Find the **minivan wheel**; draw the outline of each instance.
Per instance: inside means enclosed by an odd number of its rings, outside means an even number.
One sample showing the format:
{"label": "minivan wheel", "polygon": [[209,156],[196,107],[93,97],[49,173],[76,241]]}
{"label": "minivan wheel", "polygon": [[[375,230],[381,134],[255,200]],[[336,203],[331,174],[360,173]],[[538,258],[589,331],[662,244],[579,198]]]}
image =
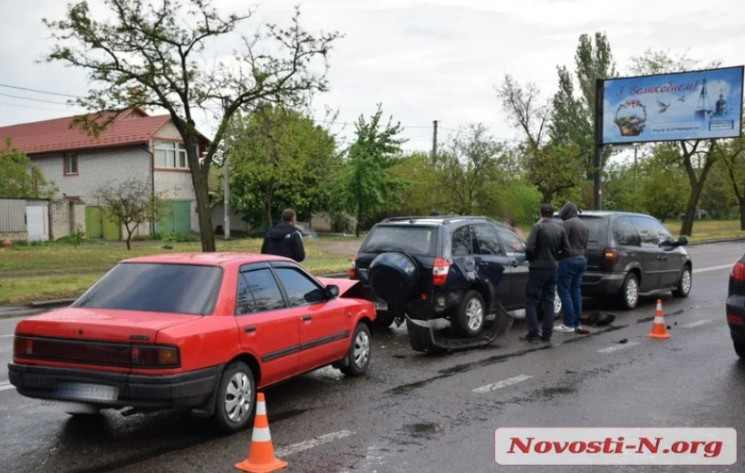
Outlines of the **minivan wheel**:
{"label": "minivan wheel", "polygon": [[479,334],[484,327],[486,314],[484,301],[480,293],[474,290],[469,290],[465,295],[454,315],[452,322],[457,331],[463,335],[469,337],[473,337]]}
{"label": "minivan wheel", "polygon": [[683,298],[688,296],[690,292],[692,285],[692,273],[690,267],[686,266],[681,273],[679,281],[677,288],[672,292],[675,297]]}
{"label": "minivan wheel", "polygon": [[623,283],[620,295],[620,300],[623,308],[627,310],[631,310],[635,308],[638,302],[639,296],[639,285],[637,276],[633,273],[628,273]]}

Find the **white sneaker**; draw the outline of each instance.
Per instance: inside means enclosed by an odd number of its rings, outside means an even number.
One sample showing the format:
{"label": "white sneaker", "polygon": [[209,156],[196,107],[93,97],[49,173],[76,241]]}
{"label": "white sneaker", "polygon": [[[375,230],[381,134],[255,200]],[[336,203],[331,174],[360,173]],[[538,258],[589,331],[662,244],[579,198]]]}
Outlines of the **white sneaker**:
{"label": "white sneaker", "polygon": [[571,333],[575,332],[575,329],[573,327],[569,327],[563,324],[557,326],[552,329],[556,332]]}

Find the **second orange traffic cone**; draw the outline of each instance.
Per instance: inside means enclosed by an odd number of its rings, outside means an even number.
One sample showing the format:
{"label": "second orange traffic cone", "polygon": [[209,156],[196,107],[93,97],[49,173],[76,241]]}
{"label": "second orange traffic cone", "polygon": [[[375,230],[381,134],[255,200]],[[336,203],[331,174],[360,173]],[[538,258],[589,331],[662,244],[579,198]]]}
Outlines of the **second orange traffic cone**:
{"label": "second orange traffic cone", "polygon": [[252,473],[266,473],[279,470],[288,466],[288,463],[275,457],[269,426],[264,395],[263,393],[257,393],[257,399],[256,412],[251,444],[248,458],[242,462],[235,464],[235,467],[240,470]]}
{"label": "second orange traffic cone", "polygon": [[670,338],[670,336],[667,332],[663,314],[662,309],[662,303],[661,299],[657,299],[657,304],[652,331],[646,336],[651,338],[666,339]]}

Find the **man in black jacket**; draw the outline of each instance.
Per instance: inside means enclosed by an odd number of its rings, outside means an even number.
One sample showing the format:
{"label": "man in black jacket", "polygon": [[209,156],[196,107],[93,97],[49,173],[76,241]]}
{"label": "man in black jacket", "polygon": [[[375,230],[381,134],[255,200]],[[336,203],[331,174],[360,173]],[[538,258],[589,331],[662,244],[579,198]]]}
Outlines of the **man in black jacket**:
{"label": "man in black jacket", "polygon": [[296,227],[297,220],[295,211],[291,209],[284,209],[282,216],[282,221],[277,224],[267,231],[261,250],[261,254],[270,254],[282,256],[294,259],[295,261],[300,262],[305,259],[305,252],[301,233]]}
{"label": "man in black jacket", "polygon": [[[542,204],[540,208],[540,221],[534,225],[528,238],[526,248],[526,257],[529,262],[529,273],[526,291],[526,318],[529,332],[520,339],[530,342],[550,341],[553,329],[554,304],[557,276],[558,259],[569,252],[569,246],[566,234],[563,228],[552,221],[554,210],[550,204]],[[538,332],[537,308],[540,301],[543,309],[542,334]]]}

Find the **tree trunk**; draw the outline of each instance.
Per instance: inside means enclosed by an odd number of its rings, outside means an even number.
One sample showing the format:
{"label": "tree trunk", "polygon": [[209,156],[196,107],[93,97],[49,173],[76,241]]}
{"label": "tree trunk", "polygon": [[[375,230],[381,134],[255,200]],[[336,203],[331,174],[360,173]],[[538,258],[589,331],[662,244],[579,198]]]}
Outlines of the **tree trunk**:
{"label": "tree trunk", "polygon": [[201,171],[193,172],[192,173],[195,194],[197,199],[197,210],[199,222],[200,235],[203,252],[212,252],[216,251],[215,241],[211,219],[211,213],[209,203],[209,197],[207,187],[207,182],[206,173]]}
{"label": "tree trunk", "polygon": [[274,178],[271,178],[269,184],[268,190],[264,200],[264,219],[265,225],[267,230],[273,226],[273,222],[271,213],[272,207],[274,188],[275,183]]}

